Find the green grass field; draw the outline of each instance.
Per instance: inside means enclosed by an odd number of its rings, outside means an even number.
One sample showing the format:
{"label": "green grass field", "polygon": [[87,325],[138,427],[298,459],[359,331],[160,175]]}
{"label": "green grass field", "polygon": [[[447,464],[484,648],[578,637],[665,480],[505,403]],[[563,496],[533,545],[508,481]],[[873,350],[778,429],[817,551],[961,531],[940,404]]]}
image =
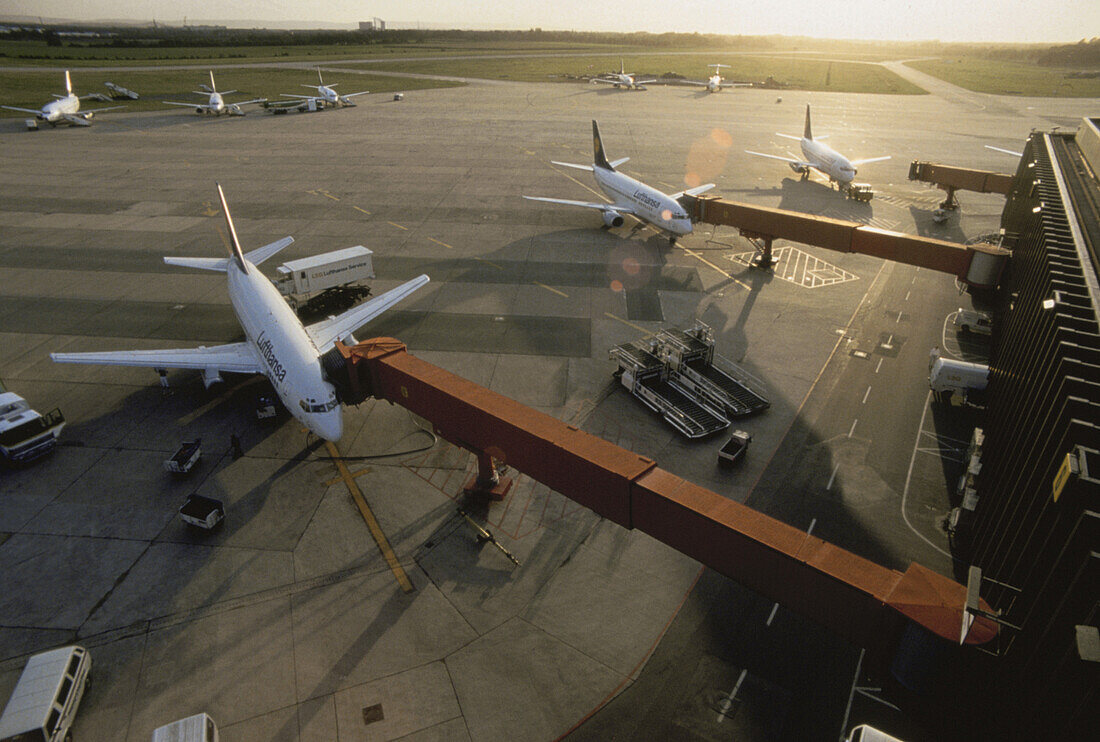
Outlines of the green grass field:
{"label": "green grass field", "polygon": [[[145,67],[165,65],[240,62],[315,62],[346,59],[419,57],[427,56],[568,52],[582,53],[608,49],[616,51],[620,48],[552,42],[451,42],[443,43],[295,45],[291,46],[268,45],[240,46],[118,48],[77,45],[50,47],[43,41],[0,41],[0,66],[54,66],[76,68],[105,65]],[[634,47],[622,47],[627,54],[638,50]]]}
{"label": "green grass field", "polygon": [[[127,111],[164,110],[174,109],[183,115],[188,109],[164,106],[162,100],[205,103],[208,97],[191,93],[201,83],[210,84],[206,72],[198,70],[163,70],[151,69],[116,72],[96,72],[74,69],[71,74],[74,90],[79,96],[94,92],[108,92],[102,82],[109,81],[140,93],[141,99],[134,101],[125,99],[111,104],[94,101],[82,101],[82,108],[91,109],[112,105],[125,105]],[[304,70],[262,69],[229,69],[214,72],[218,90],[236,89],[238,93],[227,96],[227,102],[263,97],[275,100],[280,98],[280,93],[311,93],[299,84],[316,84],[316,75]],[[37,109],[49,101],[51,93],[64,93],[64,79],[62,71],[0,72],[0,104]],[[419,89],[458,86],[462,83],[353,74],[331,73],[325,76],[325,83],[338,83],[341,92],[369,90],[373,93],[387,93]],[[6,117],[21,117],[27,114],[0,109],[0,114]]]}
{"label": "green grass field", "polygon": [[[708,64],[719,63],[732,65],[722,73],[725,79],[760,82],[769,77],[793,89],[836,92],[908,94],[921,94],[925,92],[879,65],[787,56],[744,55],[714,52],[685,54],[623,54],[626,71],[646,75],[679,74],[689,79],[706,80],[709,74]],[[573,57],[536,57],[505,59],[476,59],[413,61],[389,61],[366,65],[348,65],[382,70],[533,82],[569,80],[581,76],[592,76],[618,69],[618,59],[612,56],[577,56]]]}
{"label": "green grass field", "polygon": [[1067,76],[1072,70],[1017,63],[1002,62],[983,58],[968,58],[924,60],[906,63],[915,69],[961,87],[977,92],[994,94],[1042,97],[1100,97],[1100,78],[1072,78]]}

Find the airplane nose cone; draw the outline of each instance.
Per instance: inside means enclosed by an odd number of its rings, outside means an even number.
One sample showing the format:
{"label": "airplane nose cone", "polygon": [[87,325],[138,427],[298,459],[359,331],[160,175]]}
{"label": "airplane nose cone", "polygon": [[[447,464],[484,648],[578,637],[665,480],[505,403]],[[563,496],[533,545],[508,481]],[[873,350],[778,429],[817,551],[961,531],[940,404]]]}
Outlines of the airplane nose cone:
{"label": "airplane nose cone", "polygon": [[676,232],[684,235],[692,233],[693,227],[690,219],[679,219],[673,221],[673,226]]}
{"label": "airplane nose cone", "polygon": [[313,420],[314,424],[314,432],[320,437],[326,440],[334,442],[339,440],[342,436],[343,426],[342,410],[339,408],[331,412],[319,415]]}

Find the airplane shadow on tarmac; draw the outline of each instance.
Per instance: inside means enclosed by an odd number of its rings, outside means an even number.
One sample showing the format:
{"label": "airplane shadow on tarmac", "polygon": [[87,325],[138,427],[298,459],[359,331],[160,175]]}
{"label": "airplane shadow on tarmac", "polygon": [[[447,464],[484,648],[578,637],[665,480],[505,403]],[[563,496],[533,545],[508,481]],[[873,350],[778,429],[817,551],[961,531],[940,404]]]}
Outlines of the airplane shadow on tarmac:
{"label": "airplane shadow on tarmac", "polygon": [[805,180],[784,177],[781,186],[781,198],[778,208],[787,210],[833,218],[867,223],[873,215],[872,203],[857,201],[847,198],[845,194],[829,184],[812,178]]}

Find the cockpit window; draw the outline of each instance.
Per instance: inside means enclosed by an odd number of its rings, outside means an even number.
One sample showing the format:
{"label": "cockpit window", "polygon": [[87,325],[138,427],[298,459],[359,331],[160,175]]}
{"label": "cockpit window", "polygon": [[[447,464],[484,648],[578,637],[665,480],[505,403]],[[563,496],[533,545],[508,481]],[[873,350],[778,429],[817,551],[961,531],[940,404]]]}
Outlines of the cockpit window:
{"label": "cockpit window", "polygon": [[339,403],[334,395],[326,402],[316,402],[312,400],[300,400],[299,405],[304,412],[311,413],[324,413],[332,411],[338,407]]}

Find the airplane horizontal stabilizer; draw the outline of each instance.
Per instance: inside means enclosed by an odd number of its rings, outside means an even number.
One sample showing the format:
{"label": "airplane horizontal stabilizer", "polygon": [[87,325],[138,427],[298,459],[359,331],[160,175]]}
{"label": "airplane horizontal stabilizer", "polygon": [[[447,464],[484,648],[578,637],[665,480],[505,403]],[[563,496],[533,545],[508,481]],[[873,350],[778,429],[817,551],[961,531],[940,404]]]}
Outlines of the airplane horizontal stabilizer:
{"label": "airplane horizontal stabilizer", "polygon": [[553,164],[591,172],[593,171],[593,167],[588,165],[584,165],[578,164],[561,162],[557,161],[551,161]]}
{"label": "airplane horizontal stabilizer", "polygon": [[163,257],[166,264],[197,269],[221,272],[226,272],[229,261],[227,258],[198,258],[176,257]]}
{"label": "airplane horizontal stabilizer", "polygon": [[776,132],[776,136],[782,137],[788,139],[796,141],[801,141],[802,137]]}
{"label": "airplane horizontal stabilizer", "polygon": [[628,157],[625,157],[612,161],[609,163],[612,169],[613,169],[626,162],[631,158]]}
{"label": "airplane horizontal stabilizer", "polygon": [[251,251],[244,254],[244,258],[253,264],[257,266],[287,247],[294,242],[293,237],[288,236],[277,241]]}
{"label": "airplane horizontal stabilizer", "polygon": [[429,282],[429,277],[423,274],[414,278],[335,317],[310,325],[305,328],[320,353],[325,353],[336,341],[355,331],[411,294],[419,288]]}

